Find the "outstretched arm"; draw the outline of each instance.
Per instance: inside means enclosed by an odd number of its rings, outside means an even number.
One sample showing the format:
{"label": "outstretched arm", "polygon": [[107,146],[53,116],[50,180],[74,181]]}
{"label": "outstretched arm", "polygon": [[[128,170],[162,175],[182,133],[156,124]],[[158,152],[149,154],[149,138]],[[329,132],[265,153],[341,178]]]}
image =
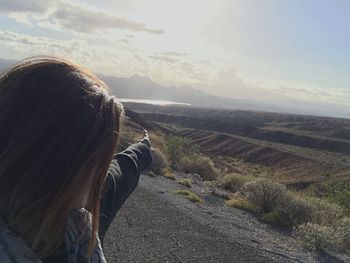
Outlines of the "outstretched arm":
{"label": "outstretched arm", "polygon": [[141,141],[130,146],[122,152],[117,154],[114,156],[109,168],[105,184],[105,191],[102,200],[101,199],[99,236],[102,243],[108,228],[118,211],[136,187],[138,183],[141,172],[151,164],[152,160],[151,150],[151,145],[149,140],[147,131],[145,131],[145,136]]}

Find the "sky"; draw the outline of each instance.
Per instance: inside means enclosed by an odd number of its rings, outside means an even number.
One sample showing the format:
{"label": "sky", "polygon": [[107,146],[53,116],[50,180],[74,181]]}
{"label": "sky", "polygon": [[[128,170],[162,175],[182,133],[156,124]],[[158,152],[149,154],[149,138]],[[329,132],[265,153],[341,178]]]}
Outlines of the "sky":
{"label": "sky", "polygon": [[98,73],[120,77],[127,77],[138,74],[150,77],[154,81],[167,86],[190,86],[215,95],[255,101],[295,109],[303,109],[307,113],[346,117],[350,117],[350,6],[349,0],[203,0],[124,0],[79,1],[55,0],[50,1],[30,0],[22,1],[0,0],[0,58],[18,60],[30,56],[44,54],[62,56],[81,64]]}

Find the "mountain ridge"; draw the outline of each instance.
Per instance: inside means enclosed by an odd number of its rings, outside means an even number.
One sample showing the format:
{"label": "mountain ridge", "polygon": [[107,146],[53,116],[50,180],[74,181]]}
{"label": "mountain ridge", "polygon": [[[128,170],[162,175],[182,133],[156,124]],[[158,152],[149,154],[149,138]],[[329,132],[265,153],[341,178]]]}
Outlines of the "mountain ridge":
{"label": "mountain ridge", "polygon": [[[291,109],[264,103],[248,100],[229,98],[227,98],[209,94],[205,92],[189,86],[183,86],[177,87],[173,86],[169,87],[161,85],[155,82],[150,78],[136,74],[128,78],[126,77],[120,77],[108,76],[101,74],[97,74],[109,87],[114,95],[115,95],[119,98],[138,99],[163,100],[186,103],[199,107],[224,108],[232,109],[249,110],[276,112],[283,112],[287,113],[291,112]],[[301,110],[300,110],[296,113],[303,114],[309,114]]]}

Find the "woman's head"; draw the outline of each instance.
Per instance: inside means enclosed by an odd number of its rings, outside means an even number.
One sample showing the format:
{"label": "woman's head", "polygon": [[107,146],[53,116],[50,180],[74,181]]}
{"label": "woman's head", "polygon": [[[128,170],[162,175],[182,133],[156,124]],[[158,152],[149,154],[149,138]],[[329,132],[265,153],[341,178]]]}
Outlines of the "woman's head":
{"label": "woman's head", "polygon": [[104,83],[92,74],[69,62],[58,58],[45,57],[28,59],[19,63],[0,75],[0,214],[14,231],[18,232],[41,257],[46,256],[59,246],[62,240],[69,212],[73,205],[87,190],[88,202],[88,210],[93,214],[93,227],[94,233],[90,249],[95,241],[98,224],[100,192],[117,143],[122,109],[113,96],[110,96]]}

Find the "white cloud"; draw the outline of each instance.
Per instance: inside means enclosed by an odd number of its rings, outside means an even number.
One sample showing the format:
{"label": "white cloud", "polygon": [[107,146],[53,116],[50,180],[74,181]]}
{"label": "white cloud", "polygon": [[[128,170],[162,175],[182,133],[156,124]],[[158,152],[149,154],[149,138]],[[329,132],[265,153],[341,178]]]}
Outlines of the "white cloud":
{"label": "white cloud", "polygon": [[178,61],[178,60],[168,56],[162,56],[159,55],[155,56],[149,56],[150,59],[156,60],[169,63],[174,63]]}
{"label": "white cloud", "polygon": [[91,47],[83,40],[74,39],[72,40],[60,40],[43,37],[35,37],[28,35],[7,31],[0,31],[0,41],[2,46],[16,50],[20,58],[37,55],[42,55],[46,54],[53,55],[68,57],[83,62],[91,64],[92,61],[97,60],[101,60],[101,55],[98,51]]}
{"label": "white cloud", "polygon": [[4,14],[11,13],[24,13],[28,12],[35,13],[41,13],[45,12],[48,8],[50,4],[50,2],[49,1],[31,0],[19,1],[15,0],[0,0],[0,13],[6,13]]}
{"label": "white cloud", "polygon": [[104,12],[86,8],[81,6],[73,5],[68,3],[58,2],[57,6],[53,13],[50,14],[50,19],[56,21],[63,26],[66,30],[72,30],[80,32],[90,33],[98,30],[113,29],[119,29],[133,31],[140,31],[149,33],[154,34],[162,34],[165,32],[163,30],[159,29],[148,28],[146,24],[128,20],[127,18],[112,16]]}
{"label": "white cloud", "polygon": [[128,18],[115,16],[88,6],[75,3],[76,4],[71,4],[71,2],[58,0],[54,1],[46,1],[32,0],[20,1],[0,0],[0,13],[7,15],[15,19],[15,20],[29,25],[30,21],[38,25],[51,26],[55,29],[61,28],[65,30],[86,33],[90,33],[98,31],[105,31],[110,29],[115,30],[114,29],[149,33],[152,34],[163,34],[164,30],[156,28],[149,28],[146,24],[139,22],[129,20]]}

